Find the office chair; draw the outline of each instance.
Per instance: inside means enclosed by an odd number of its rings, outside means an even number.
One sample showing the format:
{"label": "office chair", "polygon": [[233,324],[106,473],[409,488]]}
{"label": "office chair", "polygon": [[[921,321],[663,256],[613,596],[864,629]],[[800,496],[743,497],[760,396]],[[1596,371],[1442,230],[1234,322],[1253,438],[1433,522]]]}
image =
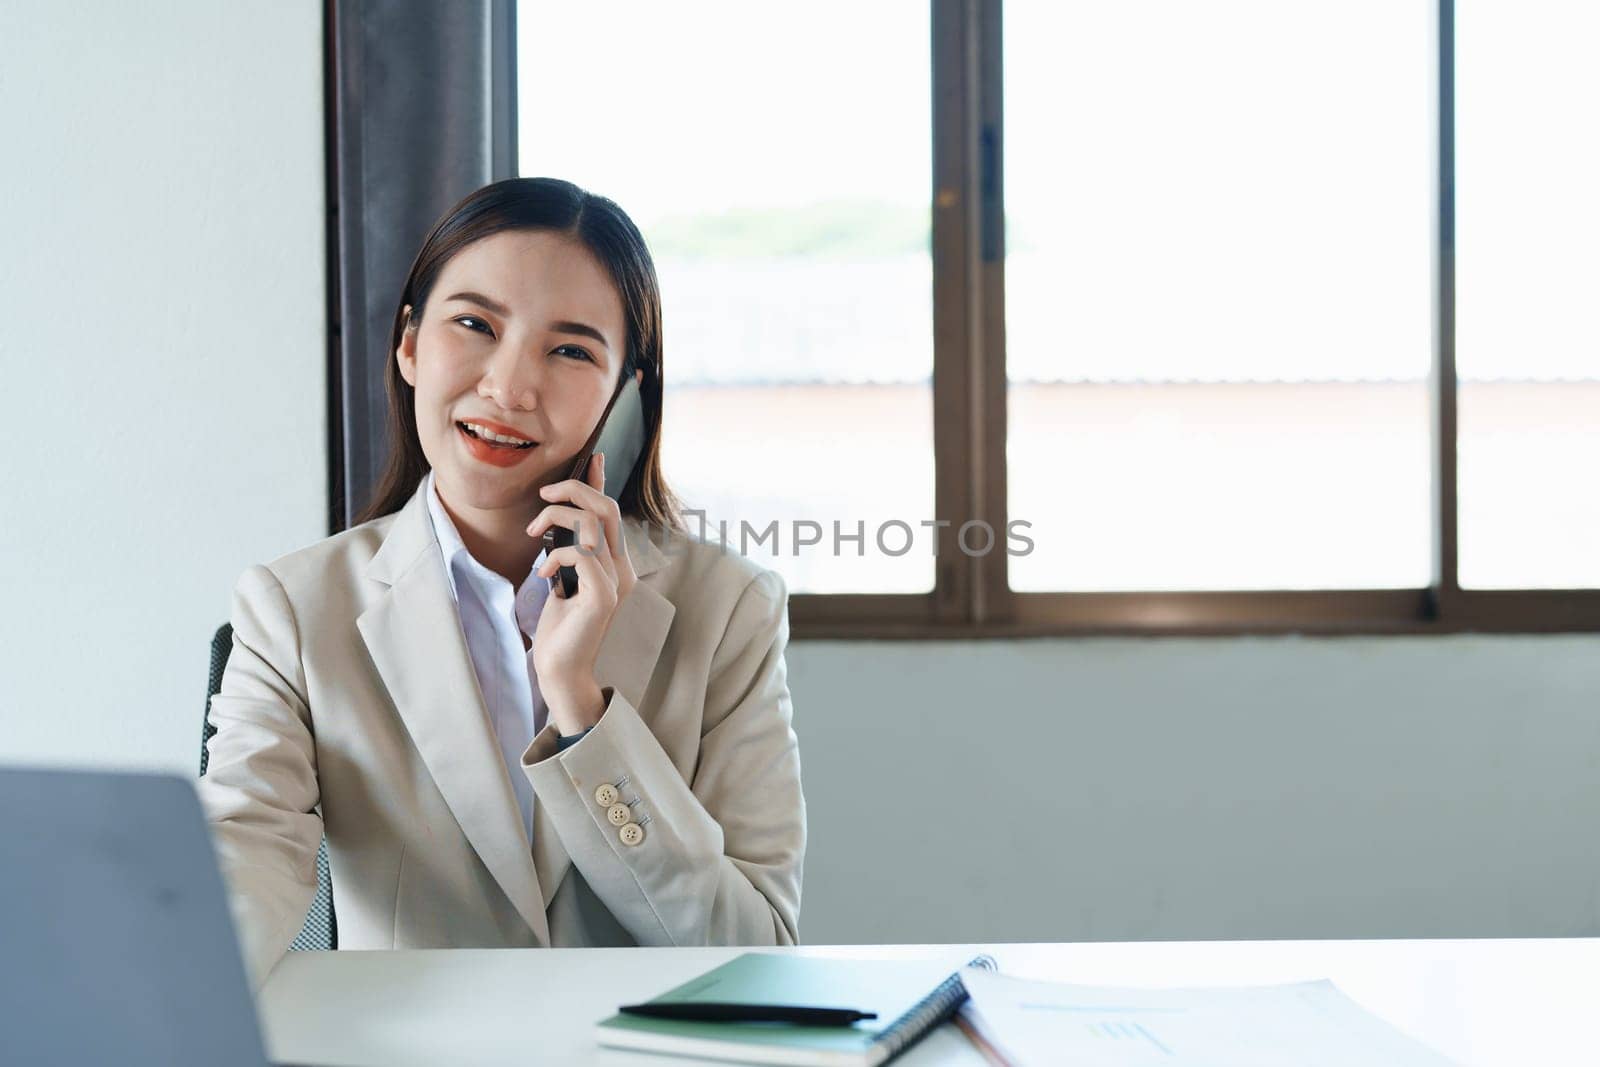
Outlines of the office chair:
{"label": "office chair", "polygon": [[[337,948],[337,929],[332,896],[326,837],[319,846],[316,864],[318,887],[301,931],[290,946],[290,950],[329,950]],[[199,775],[203,777],[206,773],[209,757],[206,744],[216,731],[209,718],[211,700],[220,690],[224,669],[232,648],[232,625],[224,622],[212,637],[207,700],[204,713]]]}

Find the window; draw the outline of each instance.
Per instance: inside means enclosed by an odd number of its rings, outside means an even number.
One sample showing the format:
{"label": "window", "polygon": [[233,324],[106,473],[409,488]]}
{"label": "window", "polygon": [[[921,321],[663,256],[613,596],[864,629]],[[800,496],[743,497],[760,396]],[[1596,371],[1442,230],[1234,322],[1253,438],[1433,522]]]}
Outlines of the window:
{"label": "window", "polygon": [[1460,575],[1464,587],[1484,589],[1600,587],[1600,467],[1600,351],[1588,320],[1600,279],[1594,248],[1600,244],[1600,210],[1592,193],[1600,181],[1600,139],[1590,105],[1600,97],[1600,74],[1582,45],[1600,33],[1600,13],[1592,5],[1534,0],[1516,5],[1464,4],[1457,31],[1457,350],[1459,418]]}
{"label": "window", "polygon": [[[579,5],[523,0],[519,10],[519,171],[563,177],[615,200],[635,219],[652,251],[663,291],[666,381],[663,457],[668,478],[690,507],[704,511],[705,533],[781,572],[794,593],[923,593],[934,586],[933,520],[932,273],[929,245],[928,7],[920,3],[817,2],[801,8],[743,3]],[[920,547],[895,526],[888,553],[878,552],[877,531],[899,518]]]}
{"label": "window", "polygon": [[717,536],[786,576],[796,636],[915,636],[1098,632],[1600,630],[1600,497],[1584,480],[1600,463],[1600,361],[1580,319],[1600,272],[1585,254],[1600,224],[1583,191],[1600,176],[1600,142],[1582,109],[1600,84],[1580,49],[1600,18],[1552,0],[1465,13],[1458,37],[1454,0],[1358,0],[1333,8],[1261,0],[1017,3],[979,0],[790,6],[710,3],[589,7],[523,0],[519,9],[519,172],[565,176],[624,205],[655,253],[665,299],[668,475]]}
{"label": "window", "polygon": [[1422,3],[1368,0],[1327,7],[1252,0],[1205,3],[1015,4],[1004,26],[1007,238],[1006,287],[1010,515],[1032,520],[1037,551],[1011,561],[1011,585],[1019,590],[1313,589],[1422,587],[1430,581],[1429,440],[1429,85],[1424,63],[1431,29]]}

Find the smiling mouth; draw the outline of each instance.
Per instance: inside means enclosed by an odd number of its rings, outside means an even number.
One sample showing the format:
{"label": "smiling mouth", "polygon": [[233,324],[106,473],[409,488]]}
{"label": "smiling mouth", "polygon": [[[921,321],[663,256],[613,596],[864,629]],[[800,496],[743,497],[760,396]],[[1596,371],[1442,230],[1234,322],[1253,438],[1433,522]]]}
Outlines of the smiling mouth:
{"label": "smiling mouth", "polygon": [[537,443],[531,441],[519,444],[496,440],[486,437],[466,423],[457,421],[455,425],[461,432],[494,448],[509,450],[524,450],[533,448]]}

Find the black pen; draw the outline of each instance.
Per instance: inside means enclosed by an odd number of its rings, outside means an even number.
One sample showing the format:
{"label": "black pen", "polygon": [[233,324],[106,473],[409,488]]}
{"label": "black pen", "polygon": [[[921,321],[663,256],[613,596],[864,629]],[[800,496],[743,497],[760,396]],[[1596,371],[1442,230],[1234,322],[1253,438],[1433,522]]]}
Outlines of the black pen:
{"label": "black pen", "polygon": [[826,1026],[848,1026],[859,1020],[876,1019],[878,1014],[853,1009],[786,1005],[718,1002],[660,1002],[621,1006],[618,1010],[626,1014],[687,1021],[733,1022],[783,1022],[803,1025]]}

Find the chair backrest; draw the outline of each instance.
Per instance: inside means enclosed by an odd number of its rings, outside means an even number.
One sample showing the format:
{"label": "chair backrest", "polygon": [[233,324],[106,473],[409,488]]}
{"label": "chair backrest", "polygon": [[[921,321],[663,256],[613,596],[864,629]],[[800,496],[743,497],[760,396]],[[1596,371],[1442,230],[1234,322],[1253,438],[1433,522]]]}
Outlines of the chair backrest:
{"label": "chair backrest", "polygon": [[[329,950],[337,948],[337,929],[332,896],[326,837],[319,846],[317,861],[318,887],[300,933],[290,946],[291,950]],[[225,666],[232,649],[232,625],[224,622],[212,637],[208,686],[200,752],[199,775],[206,775],[209,758],[207,743],[217,730],[209,718],[211,700],[220,690]]]}

